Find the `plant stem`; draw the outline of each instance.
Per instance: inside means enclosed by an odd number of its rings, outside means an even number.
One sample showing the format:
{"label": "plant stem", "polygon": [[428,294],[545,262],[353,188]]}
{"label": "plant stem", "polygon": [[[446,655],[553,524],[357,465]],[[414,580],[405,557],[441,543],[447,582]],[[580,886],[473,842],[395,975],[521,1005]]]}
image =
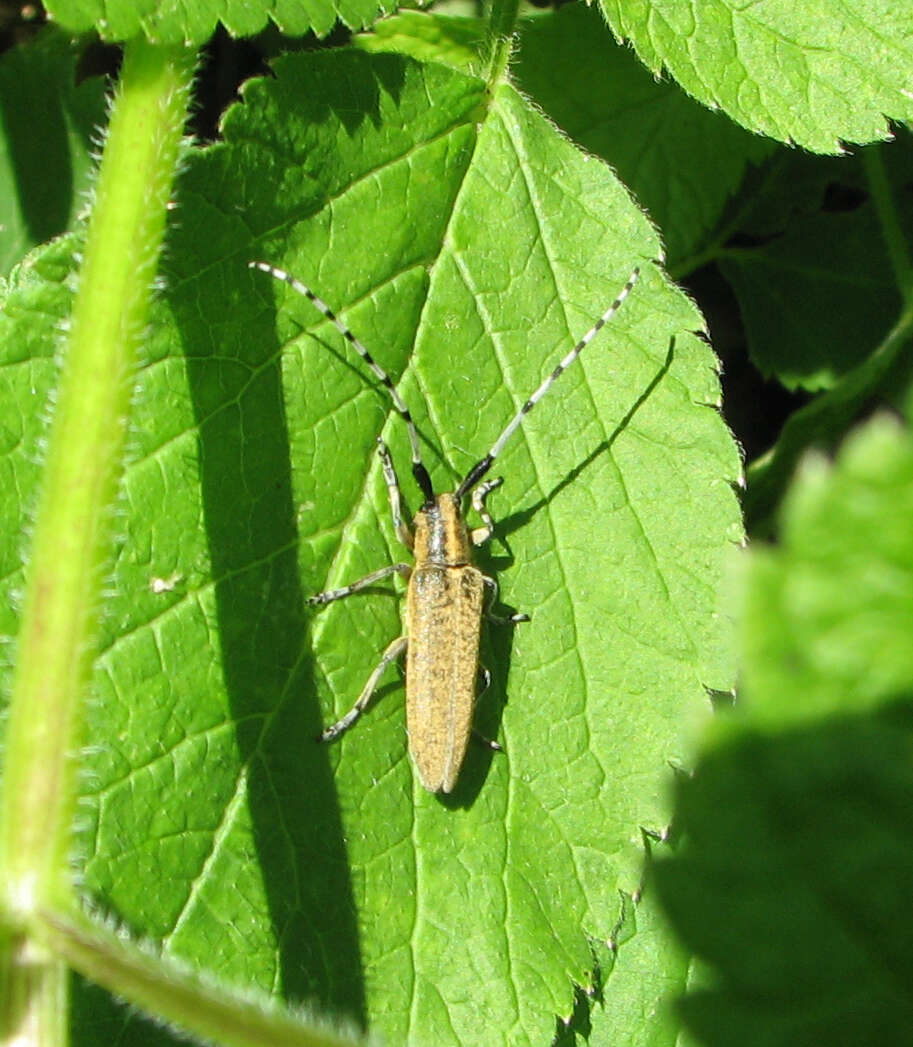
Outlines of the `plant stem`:
{"label": "plant stem", "polygon": [[91,925],[84,917],[42,912],[35,922],[36,936],[83,974],[159,1018],[173,1022],[200,1038],[228,1047],[358,1047],[366,1041],[356,1031],[338,1031],[302,1012],[292,1013],[267,996],[251,990],[240,991],[202,974],[167,956],[160,956],[125,940],[109,927]]}
{"label": "plant stem", "polygon": [[791,415],[774,446],[749,466],[744,505],[749,532],[755,537],[765,537],[773,531],[772,515],[780,503],[800,457],[810,446],[827,443],[842,435],[870,398],[883,388],[887,378],[907,347],[913,330],[913,301],[904,307],[899,318],[882,342],[868,358],[844,375],[836,385]]}
{"label": "plant stem", "polygon": [[0,955],[0,1042],[31,1047],[54,1047],[67,1042],[67,993],[69,976],[65,963],[52,957],[24,934],[4,936]]}
{"label": "plant stem", "polygon": [[112,508],[118,489],[125,432],[136,367],[181,142],[194,63],[192,54],[136,41],[127,46],[106,140],[50,437],[29,565],[6,742],[6,765],[0,807],[0,916],[4,926],[5,955],[0,956],[0,998],[8,1007],[0,1022],[15,1018],[21,1044],[57,1042],[34,1027],[43,1001],[54,1000],[57,1011],[64,1010],[66,969],[57,960],[42,957],[22,934],[32,913],[47,902],[65,909],[73,900],[68,851],[77,795],[77,756],[82,739],[83,709],[92,671],[99,597],[109,561]]}
{"label": "plant stem", "polygon": [[890,260],[897,285],[905,303],[909,304],[913,295],[913,270],[903,230],[903,223],[898,213],[895,194],[889,183],[884,160],[884,145],[863,149],[860,154]]}
{"label": "plant stem", "polygon": [[509,62],[512,46],[512,37],[518,12],[519,0],[491,0],[488,20],[487,47],[489,67],[487,81],[490,88],[494,86],[504,77]]}

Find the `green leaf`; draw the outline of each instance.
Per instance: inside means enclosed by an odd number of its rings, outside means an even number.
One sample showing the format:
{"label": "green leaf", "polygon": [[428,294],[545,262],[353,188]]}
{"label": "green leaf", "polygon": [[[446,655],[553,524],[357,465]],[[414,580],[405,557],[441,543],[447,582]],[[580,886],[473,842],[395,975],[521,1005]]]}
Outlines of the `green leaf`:
{"label": "green leaf", "polygon": [[[765,375],[773,374],[789,388],[827,389],[871,354],[901,310],[907,275],[892,266],[892,247],[905,256],[913,227],[913,214],[907,204],[905,187],[913,154],[910,134],[901,131],[895,143],[869,147],[857,158],[838,161],[817,159],[787,166],[786,177],[792,182],[821,168],[816,196],[805,212],[763,232],[764,240],[759,246],[726,249],[720,267],[738,295],[754,362]],[[827,203],[842,193],[854,201],[841,210]],[[804,204],[793,183],[789,188],[793,208]],[[883,185],[874,183],[872,167],[884,172]]]}
{"label": "green leaf", "polygon": [[[104,84],[100,78],[74,84],[78,50],[59,30],[49,27],[27,46],[10,47],[0,60],[0,267],[3,275],[34,246],[64,232],[73,222],[77,211],[84,206],[90,183],[92,136],[105,119]],[[53,179],[45,176],[52,169]]]}
{"label": "green leaf", "polygon": [[[648,876],[645,892],[631,912],[631,925],[626,936],[612,942],[616,949],[616,955],[602,987],[601,999],[592,1007],[591,1026],[587,1040],[588,1047],[618,1047],[623,1044],[633,1047],[658,1047],[681,1043],[681,1024],[673,1004],[688,984],[690,968],[689,958],[673,934],[665,913],[660,909],[652,882]],[[633,1015],[643,1015],[643,1021],[632,1021]]]}
{"label": "green leaf", "polygon": [[[759,163],[775,148],[772,143],[743,131],[720,113],[708,112],[674,84],[658,82],[627,48],[618,45],[600,15],[584,5],[575,4],[521,20],[511,69],[514,82],[564,131],[587,150],[609,161],[662,231],[669,265],[681,264],[686,256],[703,250],[750,163]],[[383,20],[355,40],[355,45],[370,51],[391,51],[445,63],[469,72],[480,68],[479,49],[484,36],[483,21],[407,11]],[[713,154],[715,163],[708,167],[704,156]]]}
{"label": "green leaf", "polygon": [[744,689],[742,706],[713,731],[693,780],[679,785],[679,814],[687,841],[681,855],[655,870],[663,899],[686,944],[715,966],[714,986],[685,999],[683,1013],[694,1031],[708,1044],[910,1043],[909,952],[913,852],[910,847],[913,752],[913,660],[909,640],[913,623],[913,540],[907,523],[913,507],[913,440],[891,419],[879,416],[847,442],[834,467],[810,457],[786,501],[780,546],[750,552],[743,582]]}
{"label": "green leaf", "polygon": [[[744,630],[746,688],[764,698],[754,714],[761,720],[803,719],[837,711],[866,711],[913,687],[913,651],[907,641],[907,628],[913,619],[913,588],[906,586],[913,567],[913,541],[906,525],[907,509],[913,509],[913,458],[906,440],[890,420],[883,416],[847,442],[835,471],[815,456],[806,461],[786,504],[781,531],[782,552],[756,552],[749,582]],[[790,690],[804,695],[801,704],[789,699]]]}
{"label": "green leaf", "polygon": [[478,74],[482,67],[481,52],[485,37],[485,23],[482,19],[441,15],[430,12],[405,10],[377,22],[370,31],[356,36],[352,45],[368,52],[393,52],[407,55],[421,61],[441,62],[464,72]]}
{"label": "green leaf", "polygon": [[841,141],[863,143],[890,137],[887,118],[899,121],[913,117],[913,99],[909,87],[913,37],[907,8],[890,0],[844,0],[837,12],[828,0],[771,0],[762,4],[745,4],[727,0],[707,0],[700,4],[682,4],[676,0],[653,0],[648,4],[633,4],[624,0],[601,0],[601,8],[617,36],[631,41],[643,62],[657,75],[664,67],[694,98],[712,108],[721,108],[744,127],[819,152],[841,152]]}
{"label": "green leaf", "polygon": [[756,249],[726,251],[720,269],[736,291],[750,342],[752,359],[764,375],[772,375],[789,388],[801,387],[811,391],[830,388],[854,366],[864,361],[885,333],[886,319],[898,315],[902,303],[877,227],[873,205],[868,204],[849,214],[815,216],[792,222],[788,234]]}
{"label": "green leaf", "polygon": [[[87,889],[136,931],[227,981],[257,984],[370,1024],[392,1043],[542,1043],[593,976],[588,936],[607,937],[617,922],[619,893],[640,883],[640,829],[666,825],[668,764],[683,761],[690,722],[707,711],[706,689],[732,686],[726,624],[715,604],[724,550],[741,535],[734,492],[739,456],[717,412],[718,378],[694,308],[649,262],[659,248],[649,225],[607,166],[581,154],[508,85],[490,97],[479,80],[394,56],[335,51],[279,61],[275,80],[251,82],[224,122],[224,142],[189,159],[167,250],[166,292],[155,314],[135,407],[131,454],[118,513],[121,541],[105,616],[80,845]],[[451,489],[535,387],[611,302],[637,262],[643,275],[622,309],[526,421],[497,463],[506,483],[491,499],[498,535],[479,562],[498,575],[505,603],[532,614],[531,624],[487,632],[482,655],[494,678],[477,711],[480,732],[503,742],[503,755],[472,746],[456,792],[444,802],[420,789],[407,762],[401,686],[390,672],[377,706],[335,747],[318,747],[315,734],[351,704],[383,648],[401,629],[396,601],[378,592],[310,611],[305,596],[400,558],[374,444],[384,434],[404,474],[408,443],[384,389],[306,299],[247,266],[255,258],[278,264],[314,286],[391,373],[415,415],[436,488]],[[17,445],[9,457],[26,492],[36,481],[33,446]],[[51,343],[55,319],[32,312]],[[146,1025],[120,1042],[150,1042]],[[25,400],[28,362],[22,363],[18,395]]]}
{"label": "green leaf", "polygon": [[7,495],[0,500],[0,575],[3,595],[0,601],[0,633],[4,654],[0,661],[3,695],[9,695],[12,646],[17,629],[23,583],[22,564],[24,533],[30,532],[48,420],[47,403],[58,374],[54,358],[60,342],[59,330],[67,320],[72,300],[72,286],[68,281],[76,239],[69,236],[39,251],[11,275],[0,314],[0,342],[4,367],[0,367],[0,394],[4,407],[0,417],[0,482]]}
{"label": "green leaf", "polygon": [[686,852],[658,873],[664,901],[685,944],[714,965],[714,988],[686,996],[680,1011],[702,1044],[727,1045],[910,1043],[909,957],[911,854],[909,845],[912,723],[908,694],[900,707],[868,715],[848,713],[774,734],[746,732],[713,749],[699,765],[694,783],[682,788],[678,809],[694,840]]}
{"label": "green leaf", "polygon": [[193,3],[177,4],[170,0],[50,0],[45,6],[54,19],[72,32],[96,31],[105,39],[117,41],[143,34],[155,42],[177,44],[184,43],[200,45],[212,35],[220,22],[233,36],[246,36],[261,32],[271,20],[285,35],[296,36],[312,31],[319,36],[325,36],[338,20],[350,28],[363,28],[385,10],[383,3],[376,0],[228,0],[197,0]]}
{"label": "green leaf", "polygon": [[657,81],[627,48],[616,43],[598,12],[575,3],[543,16],[523,20],[513,69],[517,83],[558,126],[589,151],[608,160],[661,229],[670,267],[704,249],[726,206],[742,179],[748,165],[760,162],[772,151],[774,145],[737,127],[721,113],[706,110],[673,83]]}
{"label": "green leaf", "polygon": [[832,444],[876,393],[887,393],[890,389],[892,376],[896,376],[895,386],[902,391],[908,387],[906,351],[913,329],[913,308],[908,304],[882,342],[868,359],[848,373],[834,387],[791,415],[774,447],[751,464],[745,502],[745,512],[753,533],[765,533],[770,529],[771,515],[792,475],[793,470],[800,456],[807,448]]}

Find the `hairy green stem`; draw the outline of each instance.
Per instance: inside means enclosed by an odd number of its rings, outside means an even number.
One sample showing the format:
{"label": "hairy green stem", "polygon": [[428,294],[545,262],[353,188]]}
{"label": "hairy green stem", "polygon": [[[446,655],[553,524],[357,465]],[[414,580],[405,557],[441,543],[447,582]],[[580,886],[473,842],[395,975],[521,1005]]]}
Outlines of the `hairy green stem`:
{"label": "hairy green stem", "polygon": [[229,1047],[357,1047],[365,1041],[355,1033],[340,1032],[300,1014],[294,1014],[266,996],[249,990],[242,993],[203,975],[170,958],[160,956],[123,939],[109,927],[91,925],[85,918],[46,911],[39,913],[34,925],[38,938],[88,978],[128,998],[130,1002],[207,1040]]}
{"label": "hairy green stem", "polygon": [[30,916],[43,904],[66,908],[73,900],[68,852],[77,794],[76,761],[82,739],[83,708],[92,670],[99,598],[110,557],[112,508],[120,478],[125,429],[134,381],[137,353],[144,329],[186,115],[194,56],[137,40],[127,46],[119,85],[112,109],[54,414],[31,552],[6,741],[6,765],[0,807],[0,917],[4,930],[0,996],[7,1008],[0,1018],[24,1043],[47,1044],[57,1041],[46,1032],[65,998],[66,971],[57,959],[43,958],[24,934]]}
{"label": "hairy green stem", "polygon": [[744,506],[749,530],[755,538],[768,535],[773,529],[772,515],[781,500],[801,455],[811,446],[827,443],[842,435],[869,399],[883,387],[887,377],[905,350],[913,333],[913,304],[905,307],[894,326],[870,357],[845,374],[836,385],[790,416],[773,448],[750,464]]}
{"label": "hairy green stem", "polygon": [[518,13],[519,0],[490,0],[487,37],[488,71],[487,81],[490,87],[495,86],[504,77],[509,61],[513,42],[512,38]]}

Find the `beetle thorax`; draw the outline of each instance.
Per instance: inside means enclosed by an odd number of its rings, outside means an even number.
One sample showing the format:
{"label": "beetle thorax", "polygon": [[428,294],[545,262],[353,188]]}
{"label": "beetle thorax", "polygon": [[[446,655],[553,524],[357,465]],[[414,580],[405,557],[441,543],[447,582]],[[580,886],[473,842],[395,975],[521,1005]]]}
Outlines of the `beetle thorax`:
{"label": "beetle thorax", "polygon": [[414,553],[417,567],[426,563],[444,566],[460,566],[472,563],[470,536],[461,511],[460,503],[452,492],[435,495],[434,502],[423,507],[416,513],[413,521],[415,534]]}

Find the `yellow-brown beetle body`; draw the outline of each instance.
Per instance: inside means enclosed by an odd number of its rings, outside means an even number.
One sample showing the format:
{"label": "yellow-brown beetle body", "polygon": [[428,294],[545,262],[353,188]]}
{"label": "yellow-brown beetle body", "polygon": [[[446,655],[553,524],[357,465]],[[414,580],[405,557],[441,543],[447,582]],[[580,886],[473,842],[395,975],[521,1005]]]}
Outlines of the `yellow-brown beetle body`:
{"label": "yellow-brown beetle body", "polygon": [[471,731],[476,693],[479,643],[484,601],[485,577],[472,563],[470,536],[454,494],[438,495],[433,504],[422,508],[414,517],[414,565],[407,590],[406,617],[407,627],[406,710],[410,752],[422,785],[430,791],[451,792],[464,758]]}
{"label": "yellow-brown beetle body", "polygon": [[[412,472],[425,500],[413,519],[414,533],[404,519],[398,478],[386,444],[378,440],[380,458],[390,498],[394,526],[399,539],[414,552],[414,565],[398,563],[384,567],[349,585],[315,595],[307,603],[318,606],[352,595],[397,572],[408,579],[405,620],[406,634],[390,642],[354,705],[342,718],[322,732],[321,741],[332,741],[346,731],[366,710],[386,668],[406,650],[406,696],[409,749],[422,785],[430,791],[449,793],[455,785],[471,735],[479,660],[480,629],[483,615],[499,623],[527,621],[526,614],[497,619],[485,609],[485,587],[495,597],[498,585],[472,565],[472,548],[490,539],[494,523],[484,504],[487,496],[503,479],[481,481],[521,421],[620,306],[633,286],[639,272],[636,268],[613,303],[516,412],[484,458],[476,462],[453,493],[435,494],[420,454],[418,433],[407,407],[393,383],[364,346],[313,291],[286,272],[261,261],[249,265],[274,276],[308,298],[357,351],[388,390],[394,407],[408,427],[412,453]],[[484,526],[468,530],[462,510],[463,499],[471,494],[471,505],[481,518]]]}

